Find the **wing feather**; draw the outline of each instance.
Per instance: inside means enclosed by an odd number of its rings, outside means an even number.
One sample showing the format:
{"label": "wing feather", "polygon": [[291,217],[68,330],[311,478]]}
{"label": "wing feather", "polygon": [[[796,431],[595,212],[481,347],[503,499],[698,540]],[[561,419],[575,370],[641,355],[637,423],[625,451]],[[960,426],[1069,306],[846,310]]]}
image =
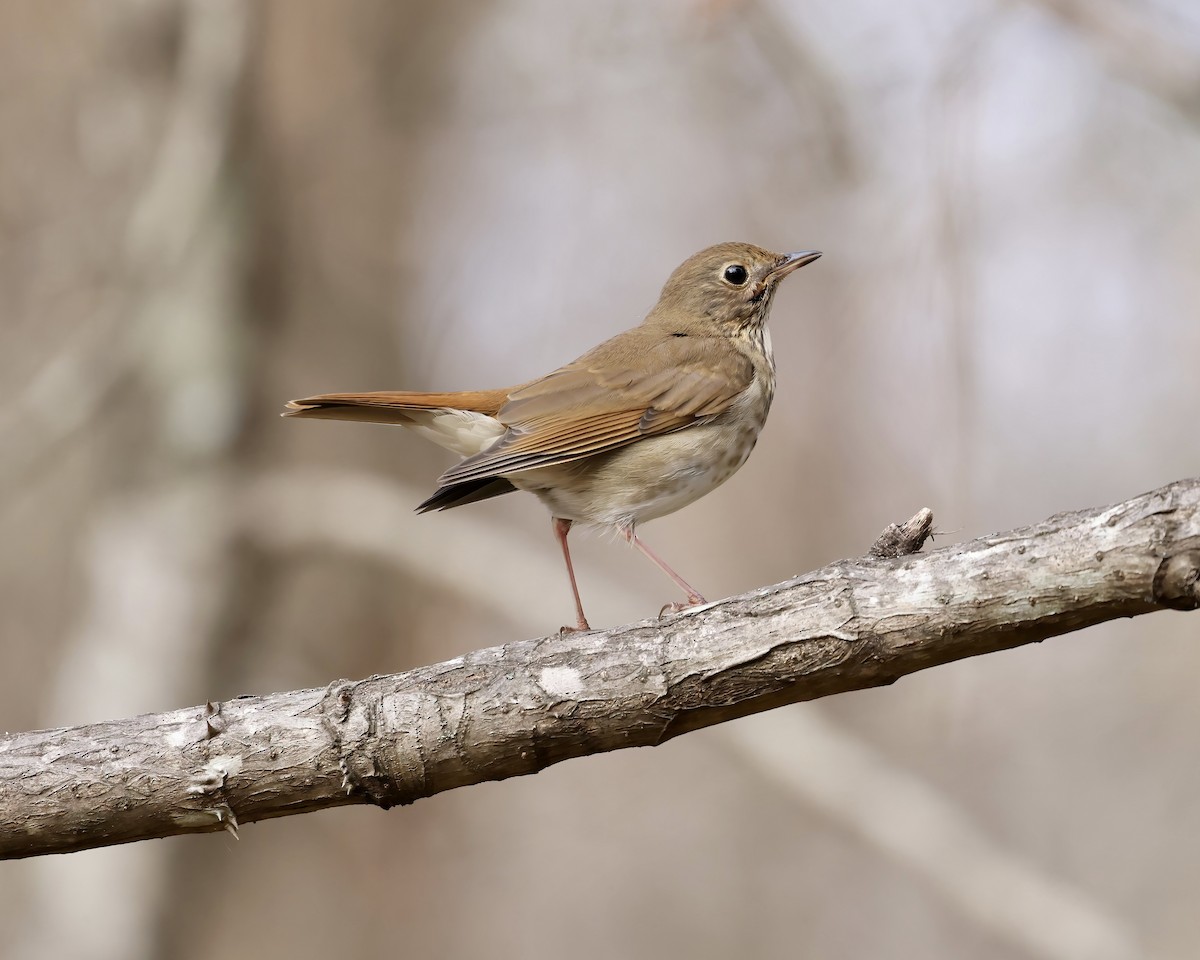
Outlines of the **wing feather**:
{"label": "wing feather", "polygon": [[476,481],[569,462],[622,447],[642,437],[670,433],[721,415],[750,384],[754,372],[751,360],[726,339],[631,337],[638,330],[603,345],[571,364],[514,391],[495,415],[509,429],[492,446],[448,470],[438,481],[443,485]]}

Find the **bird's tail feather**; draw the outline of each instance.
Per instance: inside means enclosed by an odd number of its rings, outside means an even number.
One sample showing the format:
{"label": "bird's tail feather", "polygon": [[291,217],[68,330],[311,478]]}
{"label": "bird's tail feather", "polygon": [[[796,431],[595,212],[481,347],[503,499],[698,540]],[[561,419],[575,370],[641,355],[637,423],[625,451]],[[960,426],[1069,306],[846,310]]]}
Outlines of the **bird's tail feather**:
{"label": "bird's tail feather", "polygon": [[411,412],[444,409],[494,416],[507,399],[509,390],[471,391],[452,393],[379,392],[322,394],[288,402],[283,416],[407,424],[412,424]]}

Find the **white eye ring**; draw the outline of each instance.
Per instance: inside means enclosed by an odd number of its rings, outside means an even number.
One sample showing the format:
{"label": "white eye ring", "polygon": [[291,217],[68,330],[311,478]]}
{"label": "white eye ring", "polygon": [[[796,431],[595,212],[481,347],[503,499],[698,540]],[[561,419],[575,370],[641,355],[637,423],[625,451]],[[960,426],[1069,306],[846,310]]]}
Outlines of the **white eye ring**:
{"label": "white eye ring", "polygon": [[721,277],[723,281],[734,287],[740,287],[745,285],[749,279],[749,273],[746,267],[742,264],[736,262],[727,264],[722,269]]}

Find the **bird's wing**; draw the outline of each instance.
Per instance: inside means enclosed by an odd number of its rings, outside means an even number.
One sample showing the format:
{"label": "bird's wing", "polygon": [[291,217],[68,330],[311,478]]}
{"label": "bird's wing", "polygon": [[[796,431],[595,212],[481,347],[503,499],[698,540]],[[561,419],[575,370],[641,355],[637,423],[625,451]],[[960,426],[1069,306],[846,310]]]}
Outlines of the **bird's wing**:
{"label": "bird's wing", "polygon": [[508,429],[493,445],[448,470],[438,481],[445,486],[560,464],[616,449],[641,438],[673,432],[718,416],[750,385],[754,372],[752,362],[724,338],[632,336],[632,330],[549,375],[515,390],[495,415]]}

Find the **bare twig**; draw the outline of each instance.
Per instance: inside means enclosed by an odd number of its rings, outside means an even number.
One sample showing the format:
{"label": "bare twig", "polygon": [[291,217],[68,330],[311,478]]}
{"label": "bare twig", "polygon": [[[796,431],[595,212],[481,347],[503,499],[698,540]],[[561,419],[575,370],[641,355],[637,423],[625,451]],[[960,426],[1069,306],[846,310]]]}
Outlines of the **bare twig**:
{"label": "bare twig", "polygon": [[932,533],[933,523],[933,512],[927,508],[923,508],[913,517],[901,524],[890,523],[876,540],[869,551],[869,556],[880,559],[896,558],[919,552]]}
{"label": "bare twig", "polygon": [[400,674],[217,704],[81,727],[14,735],[0,741],[0,856],[19,857],[191,832],[237,829],[236,824],[349,803],[402,804],[467,784],[533,773],[561,760],[631,746],[656,745],[686,732],[789,703],[885,684],[928,666],[1037,641],[1117,617],[1200,606],[1200,484],[1200,478],[1175,483],[1117,505],[1061,515],[1035,525],[913,557],[845,560],[782,584],[718,603],[702,611],[612,630],[518,642]]}

